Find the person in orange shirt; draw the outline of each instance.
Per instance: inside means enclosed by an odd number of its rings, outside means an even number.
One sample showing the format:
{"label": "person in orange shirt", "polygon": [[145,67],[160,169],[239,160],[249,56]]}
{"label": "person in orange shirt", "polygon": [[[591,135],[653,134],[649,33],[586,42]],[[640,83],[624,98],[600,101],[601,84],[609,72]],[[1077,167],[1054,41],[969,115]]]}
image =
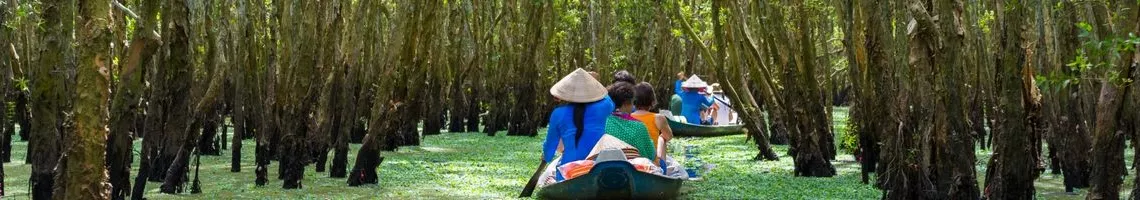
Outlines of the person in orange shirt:
{"label": "person in orange shirt", "polygon": [[656,100],[652,85],[646,82],[641,82],[634,87],[635,96],[634,103],[637,110],[630,115],[645,124],[649,135],[655,146],[655,163],[661,164],[667,156],[667,144],[672,138],[672,131],[665,116],[651,111],[655,110]]}

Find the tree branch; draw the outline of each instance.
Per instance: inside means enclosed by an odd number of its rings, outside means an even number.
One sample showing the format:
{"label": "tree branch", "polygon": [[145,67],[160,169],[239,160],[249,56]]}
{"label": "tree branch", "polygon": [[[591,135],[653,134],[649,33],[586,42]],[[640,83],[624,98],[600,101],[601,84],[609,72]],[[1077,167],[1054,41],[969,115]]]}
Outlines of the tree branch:
{"label": "tree branch", "polygon": [[674,12],[672,12],[675,19],[681,24],[685,34],[694,41],[693,44],[699,47],[701,55],[706,59],[710,59],[709,63],[713,63],[713,68],[718,68],[720,63],[715,63],[715,58],[711,52],[711,51],[705,44],[696,34],[688,20],[684,19],[680,8],[680,3],[674,2],[673,8]]}

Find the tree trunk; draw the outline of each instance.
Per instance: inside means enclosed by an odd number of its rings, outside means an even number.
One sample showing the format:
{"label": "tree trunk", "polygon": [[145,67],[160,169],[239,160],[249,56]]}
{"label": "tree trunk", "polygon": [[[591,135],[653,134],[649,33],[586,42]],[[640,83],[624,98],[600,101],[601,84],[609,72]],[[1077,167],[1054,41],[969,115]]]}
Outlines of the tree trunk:
{"label": "tree trunk", "polygon": [[[771,147],[766,118],[760,109],[760,105],[750,91],[748,79],[744,76],[745,72],[738,67],[733,67],[731,71],[726,73],[722,70],[729,66],[739,66],[743,63],[749,63],[759,67],[762,72],[767,72],[767,67],[761,60],[763,59],[749,31],[751,31],[748,23],[744,18],[744,13],[737,2],[733,1],[733,5],[729,5],[733,12],[732,23],[740,25],[739,30],[730,31],[730,35],[740,41],[731,46],[724,44],[724,30],[718,31],[717,43],[723,46],[722,52],[729,51],[733,57],[739,57],[747,59],[733,59],[721,62],[718,73],[722,75],[728,89],[726,94],[731,98],[737,100],[736,106],[727,109],[739,110],[740,121],[745,124],[749,136],[756,145],[758,152],[753,159],[773,161],[779,159]],[[767,86],[770,82],[761,82],[763,92],[762,97],[770,97],[772,88]],[[722,29],[718,18],[714,18],[714,29]],[[719,16],[719,8],[724,5],[715,5],[714,10],[714,16]],[[756,67],[749,66],[749,72],[756,72]],[[763,78],[768,78],[767,73],[756,73],[762,74]],[[716,58],[724,59],[723,55]]]}
{"label": "tree trunk", "polygon": [[349,149],[349,136],[354,128],[354,124],[358,121],[355,110],[358,109],[355,99],[356,99],[355,93],[352,91],[354,87],[353,84],[357,83],[359,67],[352,65],[345,65],[342,69],[345,71],[336,73],[344,73],[347,79],[341,80],[339,91],[336,95],[340,95],[338,103],[341,107],[341,111],[337,113],[339,118],[334,125],[332,136],[332,146],[334,153],[329,171],[330,177],[339,178],[346,177],[347,160],[347,156]]}
{"label": "tree trunk", "polygon": [[[793,85],[789,87],[789,99],[802,99],[790,105],[790,121],[797,122],[792,126],[794,139],[791,148],[795,150],[792,155],[795,160],[794,171],[796,176],[817,177],[830,177],[835,175],[835,167],[828,161],[834,157],[834,148],[830,141],[830,116],[825,116],[825,105],[821,102],[819,85],[814,76],[816,68],[814,60],[816,56],[810,31],[813,27],[808,22],[809,10],[802,1],[794,1],[796,25],[800,29],[798,41],[800,46],[798,52],[794,50],[788,54],[793,55],[792,62],[784,66],[789,66],[786,80],[791,80]],[[791,49],[791,45],[785,45],[786,49]]]}
{"label": "tree trunk", "polygon": [[373,106],[376,110],[373,114],[369,124],[369,132],[366,136],[363,144],[357,154],[356,160],[350,174],[347,182],[349,186],[357,186],[365,184],[374,184],[378,183],[378,178],[376,170],[384,159],[380,154],[380,149],[386,135],[396,132],[400,123],[405,120],[396,118],[403,106],[402,102],[389,105],[380,104],[378,100],[378,105]]}
{"label": "tree trunk", "polygon": [[[1135,44],[1131,44],[1133,48],[1123,49],[1116,47],[1109,47],[1109,52],[1102,55],[1092,54],[1089,59],[1097,64],[1111,66],[1099,71],[1104,73],[1096,74],[1096,81],[1090,82],[1100,83],[1099,96],[1096,100],[1095,108],[1094,123],[1091,157],[1092,170],[1090,178],[1091,188],[1086,199],[1120,199],[1120,186],[1123,181],[1120,177],[1125,176],[1124,154],[1126,134],[1131,134],[1130,117],[1136,112],[1126,112],[1130,88],[1135,84],[1121,84],[1121,80],[1129,79],[1137,69]],[[1140,32],[1140,25],[1134,22],[1140,19],[1139,3],[1134,1],[1114,1],[1110,10],[1109,4],[1090,4],[1092,18],[1090,24],[1094,27],[1092,40],[1106,41],[1116,37],[1122,37]]]}
{"label": "tree trunk", "polygon": [[[876,80],[884,76],[882,68],[890,67],[881,61],[885,56],[880,48],[867,48],[885,45],[880,24],[870,24],[879,22],[885,15],[880,14],[873,5],[850,0],[844,3],[845,10],[843,15],[849,23],[845,23],[845,37],[844,42],[847,49],[848,67],[852,88],[849,118],[849,128],[858,139],[857,159],[860,163],[863,184],[869,184],[870,174],[875,172],[878,164],[880,150],[880,129],[887,128],[882,126],[884,120],[874,116],[883,116],[888,109],[887,102],[875,98],[890,98],[883,96],[876,96],[877,89],[881,90],[889,83]],[[870,67],[873,61],[883,67]],[[898,190],[907,188],[888,188],[884,190]],[[869,17],[865,12],[871,12]]]}
{"label": "tree trunk", "polygon": [[[1056,160],[1060,164],[1053,170],[1060,170],[1064,177],[1064,185],[1067,192],[1072,192],[1074,188],[1085,188],[1089,186],[1089,180],[1090,166],[1088,152],[1091,148],[1091,139],[1087,127],[1084,123],[1088,117],[1083,115],[1083,104],[1079,94],[1079,86],[1075,85],[1051,85],[1054,89],[1049,92],[1043,100],[1047,101],[1044,111],[1051,114],[1045,114],[1049,120],[1050,127],[1047,139],[1050,147],[1056,151]],[[1058,43],[1049,67],[1052,72],[1072,76],[1079,76],[1080,72],[1073,72],[1063,63],[1069,63],[1076,55],[1076,51],[1080,44],[1076,26],[1070,25],[1077,21],[1076,14],[1077,6],[1071,1],[1063,1],[1060,5],[1064,6],[1058,9],[1060,16],[1056,17],[1055,35]]]}
{"label": "tree trunk", "polygon": [[[9,88],[14,88],[12,83],[14,82],[13,75],[13,70],[18,64],[18,56],[12,47],[14,47],[13,40],[12,28],[4,25],[0,30],[0,49],[5,49],[2,47],[9,47],[9,50],[0,50],[0,102],[4,102],[4,105],[0,106],[0,163],[7,163],[11,161],[12,139],[15,136],[13,123],[8,118],[9,111],[7,103],[13,93]],[[7,23],[10,15],[16,6],[14,0],[7,3],[0,3],[0,23]],[[4,188],[0,183],[0,196],[2,196]],[[3,179],[3,170],[0,168],[0,179]]]}
{"label": "tree trunk", "polygon": [[30,99],[32,106],[32,116],[30,129],[29,151],[28,158],[32,163],[31,190],[33,199],[49,199],[53,196],[54,178],[56,174],[56,166],[59,160],[63,134],[63,124],[65,120],[61,113],[68,98],[64,93],[65,87],[65,75],[58,72],[67,69],[72,64],[67,53],[71,52],[71,27],[74,17],[71,13],[76,8],[72,1],[57,0],[43,2],[45,8],[42,12],[43,27],[40,35],[44,36],[44,46],[39,53],[41,57],[39,67],[29,67],[30,84],[29,88],[31,92]]}
{"label": "tree trunk", "polygon": [[119,83],[116,89],[111,103],[110,136],[107,143],[107,160],[110,173],[111,199],[125,199],[130,191],[130,167],[133,160],[133,141],[136,136],[132,136],[131,131],[140,134],[143,129],[137,129],[136,124],[144,118],[141,114],[141,106],[140,101],[144,83],[142,77],[145,72],[141,68],[150,62],[158,46],[157,35],[146,34],[153,33],[157,24],[158,1],[149,1],[143,4],[141,25],[136,26],[136,31],[142,34],[135,34],[128,51],[126,61],[122,66]]}
{"label": "tree trunk", "polygon": [[467,99],[468,97],[466,92],[468,88],[461,74],[456,76],[451,83],[448,92],[449,100],[450,100],[447,112],[448,119],[447,128],[449,133],[455,133],[466,132],[466,124],[465,120],[467,115]]}
{"label": "tree trunk", "polygon": [[1023,48],[1029,48],[1030,38],[1027,38],[1029,29],[1027,5],[1020,1],[1006,1],[998,3],[998,10],[1002,11],[996,19],[1000,24],[1001,55],[997,60],[996,89],[994,95],[997,95],[996,107],[998,111],[993,128],[993,142],[994,152],[988,166],[986,181],[985,197],[991,199],[1031,199],[1035,194],[1034,181],[1040,173],[1037,167],[1040,160],[1040,150],[1038,145],[1040,118],[1040,97],[1033,79],[1034,70],[1030,64],[1031,58]]}
{"label": "tree trunk", "polygon": [[443,87],[442,79],[438,76],[441,67],[434,66],[437,65],[445,65],[442,63],[433,63],[426,73],[428,82],[423,95],[425,108],[424,107],[423,134],[424,136],[431,135],[440,135],[443,124],[440,119],[444,117],[444,110],[445,110],[443,101],[446,97],[441,88]]}
{"label": "tree trunk", "polygon": [[[191,77],[193,73],[190,40],[188,33],[190,12],[183,0],[165,1],[161,15],[164,22],[163,43],[169,53],[165,56],[164,67],[166,84],[158,87],[167,87],[162,97],[167,98],[170,103],[165,108],[166,119],[163,128],[163,135],[164,143],[160,150],[157,158],[152,162],[155,166],[152,170],[152,179],[163,180],[165,185],[169,182],[178,185],[177,190],[181,192],[181,185],[185,179],[185,173],[177,173],[176,178],[170,175],[170,171],[183,172],[188,165],[175,166],[183,145],[187,140],[186,135],[193,130],[190,121],[194,120],[190,111],[190,88],[193,81]],[[174,193],[175,185],[164,186],[163,192]],[[184,153],[189,156],[189,151]],[[189,160],[188,156],[183,158]]]}
{"label": "tree trunk", "polygon": [[[1140,115],[1135,112],[1130,113],[1126,112],[1122,119],[1122,130],[1131,131],[1132,141],[1132,145],[1134,153],[1140,152],[1140,148],[1136,148],[1140,143],[1140,121]],[[1133,85],[1129,87],[1130,91],[1128,96],[1125,97],[1131,100],[1126,102],[1125,110],[1136,110],[1140,109],[1140,88],[1133,83]],[[1136,184],[1140,183],[1140,178],[1133,178],[1133,186],[1129,199],[1133,200],[1140,199],[1140,188]],[[1140,164],[1135,156],[1134,158],[1132,167],[1134,175],[1140,174]],[[1140,69],[1136,69],[1134,68],[1131,76],[1133,80],[1140,78]],[[1140,57],[1140,55],[1133,55],[1133,66],[1140,65],[1140,59],[1136,59],[1136,57]]]}
{"label": "tree trunk", "polygon": [[223,124],[224,117],[221,113],[221,105],[216,105],[212,110],[205,114],[202,127],[200,131],[201,139],[197,141],[196,147],[198,154],[211,155],[220,155],[220,150],[216,146],[218,137],[219,125]]}
{"label": "tree trunk", "polygon": [[108,54],[111,48],[113,20],[110,15],[110,2],[84,1],[78,5],[80,16],[76,23],[84,26],[77,33],[79,67],[77,73],[75,101],[76,124],[73,133],[69,132],[66,151],[58,168],[60,174],[57,178],[53,199],[105,199],[110,198],[105,152],[108,133],[107,126],[111,78],[109,73],[113,56]]}
{"label": "tree trunk", "polygon": [[[9,90],[15,93],[14,100],[15,108],[13,113],[15,124],[21,127],[19,132],[17,133],[21,139],[19,141],[29,141],[32,128],[31,121],[31,110],[28,105],[30,104],[30,95],[29,91],[22,91],[14,87]],[[25,155],[26,159],[30,159],[30,156]],[[26,78],[28,76],[22,76]]]}
{"label": "tree trunk", "polygon": [[[190,13],[189,9],[183,0],[166,1],[161,16],[163,23],[163,44],[167,54],[160,69],[160,73],[164,82],[155,85],[160,88],[159,100],[163,106],[165,116],[162,121],[162,144],[154,161],[151,176],[152,181],[165,180],[168,171],[174,162],[184,162],[175,160],[179,155],[183,145],[190,139],[191,132],[197,130],[188,128],[197,113],[190,113],[191,101],[196,98],[191,95],[194,74],[193,65],[193,49],[191,45],[189,32],[191,28],[189,23]],[[187,162],[190,157],[183,157]]]}
{"label": "tree trunk", "polygon": [[[12,82],[12,69],[16,64],[15,51],[7,52],[0,50],[0,73],[4,73],[0,79],[0,102],[5,102],[4,106],[0,106],[0,136],[0,160],[0,164],[11,162],[11,145],[14,134],[13,127],[7,118],[8,112],[7,105],[9,94],[10,83]],[[6,26],[0,28],[0,48],[15,46],[9,41],[12,41],[12,29]],[[0,2],[0,23],[7,23],[13,6],[8,3]],[[5,172],[0,165],[0,180],[5,179]],[[0,184],[0,196],[4,196],[5,187],[4,184]]]}

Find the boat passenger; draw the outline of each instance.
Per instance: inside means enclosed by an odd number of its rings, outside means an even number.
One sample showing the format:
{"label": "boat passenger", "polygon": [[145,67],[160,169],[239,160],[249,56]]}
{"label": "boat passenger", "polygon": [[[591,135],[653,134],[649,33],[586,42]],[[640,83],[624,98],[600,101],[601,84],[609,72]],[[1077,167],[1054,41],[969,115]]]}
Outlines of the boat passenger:
{"label": "boat passenger", "polygon": [[668,122],[666,116],[651,111],[656,104],[656,97],[652,85],[646,82],[641,82],[634,87],[635,94],[634,105],[638,108],[630,115],[643,123],[648,130],[648,134],[655,146],[655,164],[661,163],[667,157],[667,144],[672,138],[672,129],[668,126]]}
{"label": "boat passenger", "polygon": [[[564,77],[551,88],[549,92],[554,97],[565,103],[556,107],[552,112],[550,116],[547,136],[543,145],[543,160],[559,166],[563,164],[585,159],[601,137],[604,135],[606,119],[614,109],[614,104],[606,94],[606,88],[592,76],[582,69],[578,69]],[[555,152],[562,145],[562,156],[557,163],[554,163]],[[557,182],[563,180],[561,173],[555,173]]]}
{"label": "boat passenger", "polygon": [[713,104],[712,100],[701,93],[709,85],[694,74],[693,76],[683,83],[682,87],[684,91],[680,96],[682,100],[681,114],[685,118],[687,123],[694,124],[707,124],[702,116],[702,112]]}
{"label": "boat passenger", "polygon": [[634,147],[638,152],[638,157],[651,158],[655,158],[655,150],[654,145],[648,134],[649,131],[643,123],[630,115],[631,110],[634,108],[633,101],[634,95],[633,84],[621,81],[608,86],[609,95],[617,107],[610,116],[606,119],[605,133],[614,137]]}
{"label": "boat passenger", "polygon": [[626,82],[632,84],[636,84],[636,78],[629,72],[625,70],[621,70],[619,71],[614,73],[613,76],[613,83],[622,82]]}

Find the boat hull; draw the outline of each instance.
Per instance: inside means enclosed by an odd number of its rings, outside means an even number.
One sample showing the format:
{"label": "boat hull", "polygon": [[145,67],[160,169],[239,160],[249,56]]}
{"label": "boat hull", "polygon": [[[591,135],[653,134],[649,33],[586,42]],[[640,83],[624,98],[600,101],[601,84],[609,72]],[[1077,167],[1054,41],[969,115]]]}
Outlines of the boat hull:
{"label": "boat hull", "polygon": [[674,136],[704,137],[723,136],[741,134],[745,132],[742,124],[732,125],[700,125],[684,123],[669,119],[668,122]]}
{"label": "boat hull", "polygon": [[544,199],[672,199],[678,197],[683,180],[638,171],[629,163],[625,161],[608,161],[597,163],[588,174],[544,187],[539,192],[539,198]]}

